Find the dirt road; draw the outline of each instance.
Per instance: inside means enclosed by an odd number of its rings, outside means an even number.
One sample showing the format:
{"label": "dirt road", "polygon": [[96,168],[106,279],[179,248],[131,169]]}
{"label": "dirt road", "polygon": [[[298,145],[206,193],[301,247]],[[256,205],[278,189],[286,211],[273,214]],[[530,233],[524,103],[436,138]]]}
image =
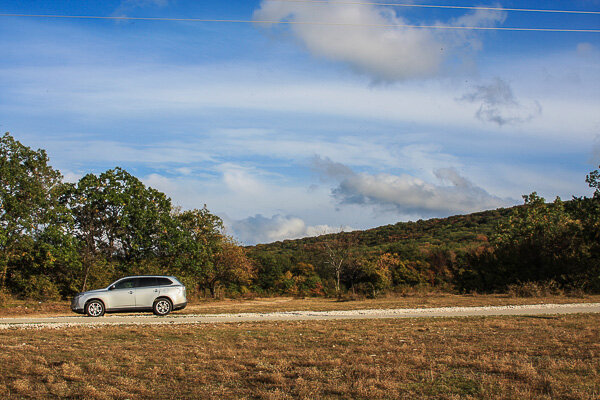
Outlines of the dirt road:
{"label": "dirt road", "polygon": [[21,328],[59,328],[71,326],[133,325],[176,324],[228,323],[237,322],[286,321],[321,320],[352,319],[395,318],[454,317],[493,316],[534,316],[554,314],[593,313],[600,313],[600,303],[580,303],[576,304],[550,304],[503,306],[471,307],[420,308],[406,309],[383,309],[336,311],[301,311],[262,313],[221,314],[205,314],[187,315],[175,313],[165,317],[157,317],[150,314],[113,314],[98,318],[80,316],[58,317],[38,317],[0,318],[0,329]]}

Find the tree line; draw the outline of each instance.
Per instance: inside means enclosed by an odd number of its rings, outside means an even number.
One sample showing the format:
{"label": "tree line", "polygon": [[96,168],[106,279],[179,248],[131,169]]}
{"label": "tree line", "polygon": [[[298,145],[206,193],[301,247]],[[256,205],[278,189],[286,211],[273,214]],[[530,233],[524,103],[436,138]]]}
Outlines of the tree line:
{"label": "tree line", "polygon": [[45,150],[34,150],[22,144],[7,133],[0,138],[0,290],[25,297],[56,299],[92,288],[104,287],[119,277],[136,274],[160,274],[177,275],[193,291],[206,291],[214,296],[221,285],[249,286],[255,276],[255,266],[247,256],[245,249],[223,233],[223,221],[205,208],[180,211],[164,193],[146,186],[137,178],[119,167],[97,174],[87,174],[75,183],[63,182],[61,173],[50,166]]}
{"label": "tree line", "polygon": [[532,282],[545,283],[562,290],[600,291],[600,170],[592,171],[586,177],[587,184],[595,191],[592,197],[577,197],[565,202],[558,198],[549,204],[535,193],[525,196],[521,206],[446,218],[404,222],[363,231],[357,231],[244,247],[224,233],[223,221],[206,208],[181,211],[164,193],[147,186],[125,170],[117,167],[98,174],[87,174],[75,183],[64,182],[61,173],[50,166],[46,151],[26,147],[7,133],[0,138],[0,291],[38,299],[59,299],[90,288],[104,287],[119,277],[136,274],[157,274],[176,275],[192,293],[209,295],[264,295],[281,294],[299,296],[343,295],[349,293],[371,296],[416,287],[465,292],[503,292],[516,285]]}

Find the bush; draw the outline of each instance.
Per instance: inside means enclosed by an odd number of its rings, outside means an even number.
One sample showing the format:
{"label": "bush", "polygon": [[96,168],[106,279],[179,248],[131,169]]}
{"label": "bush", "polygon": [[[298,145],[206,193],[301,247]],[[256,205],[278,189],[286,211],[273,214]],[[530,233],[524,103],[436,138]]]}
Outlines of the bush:
{"label": "bush", "polygon": [[9,301],[11,297],[10,296],[5,290],[1,289],[0,290],[0,307],[4,307]]}
{"label": "bush", "polygon": [[550,280],[543,282],[521,282],[514,284],[508,285],[507,290],[508,294],[513,297],[542,297],[554,295],[563,295],[564,291],[560,287],[554,280]]}
{"label": "bush", "polygon": [[58,288],[46,275],[33,275],[23,282],[23,293],[25,297],[37,300],[60,300],[61,296]]}

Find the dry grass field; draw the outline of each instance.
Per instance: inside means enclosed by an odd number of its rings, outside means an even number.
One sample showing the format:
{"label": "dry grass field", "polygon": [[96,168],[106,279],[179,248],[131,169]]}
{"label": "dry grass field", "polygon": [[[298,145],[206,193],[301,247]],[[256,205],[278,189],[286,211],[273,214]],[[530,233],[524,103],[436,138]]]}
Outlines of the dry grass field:
{"label": "dry grass field", "polygon": [[338,321],[161,326],[143,326],[0,331],[0,398],[16,399],[27,398],[137,399],[142,398],[272,399],[303,398],[386,399],[407,398],[455,399],[462,398],[485,399],[598,399],[600,395],[600,314],[562,316]]}
{"label": "dry grass field", "polygon": [[[562,304],[567,303],[600,302],[600,295],[585,295],[580,297],[558,296],[526,297],[515,297],[504,294],[476,295],[462,295],[443,293],[426,293],[417,292],[404,295],[390,295],[382,298],[339,301],[331,298],[304,298],[282,297],[246,299],[202,300],[192,299],[184,310],[176,312],[180,314],[205,314],[261,312],[298,311],[312,310],[317,311],[404,308],[468,306],[494,306],[551,303]],[[45,316],[72,315],[67,301],[43,302],[28,300],[20,300],[8,298],[0,306],[0,317],[30,316],[34,315]]]}

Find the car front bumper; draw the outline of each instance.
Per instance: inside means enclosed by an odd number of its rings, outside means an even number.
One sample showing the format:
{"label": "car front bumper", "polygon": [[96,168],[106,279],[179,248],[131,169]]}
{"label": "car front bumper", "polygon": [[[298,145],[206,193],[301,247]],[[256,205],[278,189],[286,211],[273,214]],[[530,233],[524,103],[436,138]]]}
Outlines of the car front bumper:
{"label": "car front bumper", "polygon": [[71,307],[70,307],[72,311],[79,314],[85,314],[84,305],[82,301],[82,297],[78,296],[77,296],[75,297],[74,297],[71,303]]}

